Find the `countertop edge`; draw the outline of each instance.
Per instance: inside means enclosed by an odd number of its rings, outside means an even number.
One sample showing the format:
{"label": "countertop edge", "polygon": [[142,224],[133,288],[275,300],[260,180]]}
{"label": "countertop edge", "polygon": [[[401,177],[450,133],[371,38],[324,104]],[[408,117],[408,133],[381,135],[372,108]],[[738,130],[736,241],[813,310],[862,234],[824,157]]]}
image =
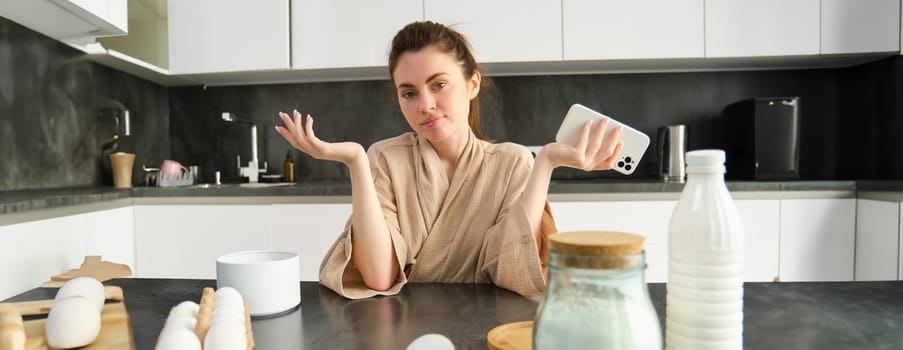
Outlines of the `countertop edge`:
{"label": "countertop edge", "polygon": [[[153,188],[134,188],[130,190],[120,190],[96,187],[25,190],[1,193],[6,195],[0,203],[0,226],[136,205],[268,205],[291,204],[351,204],[350,186],[347,182],[335,180],[271,188],[251,188],[225,187],[216,189],[178,188],[157,189]],[[739,200],[832,199],[857,198],[893,202],[903,202],[903,183],[870,181],[800,181],[796,182],[727,182],[732,198]],[[677,201],[684,184],[647,182],[608,182],[554,181],[549,185],[549,200],[555,202],[622,201]]]}
{"label": "countertop edge", "polygon": [[93,202],[71,205],[30,210],[4,214],[0,214],[0,226],[4,226],[33,221],[68,216],[132,206],[134,202],[133,198],[121,198],[109,200],[98,200]]}
{"label": "countertop edge", "polygon": [[262,205],[285,204],[322,204],[351,203],[351,195],[323,196],[313,196],[293,195],[275,196],[270,195],[268,196],[197,196],[175,197],[135,197],[133,200],[135,205],[163,205],[178,204],[201,205]]}

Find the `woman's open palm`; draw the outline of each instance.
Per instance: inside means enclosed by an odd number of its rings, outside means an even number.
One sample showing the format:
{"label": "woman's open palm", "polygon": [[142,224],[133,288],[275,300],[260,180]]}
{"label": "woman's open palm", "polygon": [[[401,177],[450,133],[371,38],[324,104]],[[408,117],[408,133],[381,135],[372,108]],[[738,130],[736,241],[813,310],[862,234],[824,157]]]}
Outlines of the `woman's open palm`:
{"label": "woman's open palm", "polygon": [[279,115],[282,119],[285,126],[276,126],[276,131],[290,143],[294,147],[316,159],[337,161],[348,164],[363,153],[363,147],[359,144],[355,142],[341,142],[331,143],[321,140],[315,136],[313,129],[313,119],[309,114],[306,118],[306,123],[304,123],[301,113],[294,111],[294,120],[286,113],[279,112]]}

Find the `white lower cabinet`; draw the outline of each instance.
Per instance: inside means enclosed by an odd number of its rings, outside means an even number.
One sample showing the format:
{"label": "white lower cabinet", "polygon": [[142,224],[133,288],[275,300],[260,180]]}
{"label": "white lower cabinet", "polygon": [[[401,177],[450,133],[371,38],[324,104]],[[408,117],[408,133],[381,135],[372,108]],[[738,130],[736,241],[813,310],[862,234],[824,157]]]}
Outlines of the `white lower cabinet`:
{"label": "white lower cabinet", "polygon": [[[350,203],[309,203],[305,204],[242,204],[138,205],[10,225],[0,227],[0,276],[4,276],[0,285],[0,300],[40,285],[52,276],[78,266],[86,255],[102,255],[105,260],[130,265],[136,277],[216,279],[216,258],[230,252],[269,249],[298,252],[302,281],[317,281],[319,266],[325,254],[342,231],[352,211]],[[735,200],[745,231],[745,281],[845,281],[856,280],[897,279],[903,267],[897,253],[902,249],[900,220],[903,210],[899,202],[860,200],[850,199],[803,199]],[[644,235],[647,265],[646,276],[648,282],[667,282],[668,225],[676,200],[615,201],[553,201],[551,205],[559,231],[608,230]]]}
{"label": "white lower cabinet", "polygon": [[551,202],[552,210],[559,232],[564,232],[582,230],[596,230],[617,231],[638,234],[645,237],[645,246],[647,267],[646,274],[647,282],[665,282],[667,278],[667,241],[668,223],[676,201],[663,200],[661,201],[597,201],[575,202]]}
{"label": "white lower cabinet", "polygon": [[[552,202],[551,204],[558,229],[562,232],[578,230],[611,230],[641,234],[646,238],[645,245],[647,266],[646,277],[648,282],[666,282],[668,262],[668,228],[672,212],[677,201],[663,200],[659,201],[599,201],[577,202]],[[735,203],[744,226],[745,238],[745,281],[772,281],[778,276],[779,212],[780,200],[737,200]]]}
{"label": "white lower cabinet", "polygon": [[781,200],[780,223],[780,265],[779,269],[781,281],[852,281],[854,272],[855,214],[856,199],[791,199]]}
{"label": "white lower cabinet", "polygon": [[136,277],[216,279],[216,258],[227,253],[251,250],[278,250],[299,253],[301,281],[317,281],[320,262],[329,248],[342,231],[351,211],[351,203],[335,204],[188,205],[135,205]]}
{"label": "white lower cabinet", "polygon": [[748,282],[770,282],[778,279],[779,271],[780,207],[780,200],[735,200],[735,204],[742,222],[744,230],[744,280]]}
{"label": "white lower cabinet", "polygon": [[299,256],[301,281],[319,281],[318,274],[320,263],[328,250],[336,239],[343,231],[346,221],[350,217],[352,210],[350,203],[342,203],[338,204],[277,204],[272,206],[272,249],[297,252]]}
{"label": "white lower cabinet", "polygon": [[79,266],[85,256],[85,215],[71,215],[66,216],[10,225],[0,227],[0,264],[0,300],[7,298],[38,286],[53,276]]}
{"label": "white lower cabinet", "polygon": [[855,264],[855,281],[882,280],[898,280],[898,254],[900,234],[899,219],[900,221],[901,206],[899,202],[880,201],[863,199],[857,200],[856,219]]}
{"label": "white lower cabinet", "polygon": [[120,208],[70,215],[4,226],[0,226],[0,294],[0,300],[7,298],[40,285],[54,276],[80,266],[86,255],[101,255],[103,260],[130,265],[134,270],[134,244],[132,230],[132,206]]}
{"label": "white lower cabinet", "polygon": [[128,265],[134,272],[135,266],[134,211],[132,206],[99,211],[83,214],[86,218],[85,255],[100,255],[104,261]]}
{"label": "white lower cabinet", "polygon": [[270,205],[135,205],[134,210],[135,227],[136,263],[135,276],[150,278],[185,278],[216,279],[216,258],[224,254],[240,251],[269,249],[271,245],[270,223]]}

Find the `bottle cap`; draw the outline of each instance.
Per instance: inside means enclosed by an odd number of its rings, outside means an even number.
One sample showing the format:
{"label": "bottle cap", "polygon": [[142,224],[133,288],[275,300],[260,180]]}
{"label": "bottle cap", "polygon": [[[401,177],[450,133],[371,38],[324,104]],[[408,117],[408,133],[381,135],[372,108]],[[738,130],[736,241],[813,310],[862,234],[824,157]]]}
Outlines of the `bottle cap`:
{"label": "bottle cap", "polygon": [[724,150],[712,149],[702,150],[691,151],[686,153],[687,173],[724,173],[725,169],[724,165],[726,158]]}

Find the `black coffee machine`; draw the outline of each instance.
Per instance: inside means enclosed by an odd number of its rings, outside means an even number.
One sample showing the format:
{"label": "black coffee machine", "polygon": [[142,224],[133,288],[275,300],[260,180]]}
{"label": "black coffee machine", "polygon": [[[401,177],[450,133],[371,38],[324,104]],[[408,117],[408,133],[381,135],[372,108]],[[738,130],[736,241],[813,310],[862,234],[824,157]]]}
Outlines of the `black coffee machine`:
{"label": "black coffee machine", "polygon": [[790,180],[799,179],[799,117],[800,97],[767,97],[749,99],[736,102],[725,107],[722,112],[723,138],[725,142],[727,178],[741,180]]}

